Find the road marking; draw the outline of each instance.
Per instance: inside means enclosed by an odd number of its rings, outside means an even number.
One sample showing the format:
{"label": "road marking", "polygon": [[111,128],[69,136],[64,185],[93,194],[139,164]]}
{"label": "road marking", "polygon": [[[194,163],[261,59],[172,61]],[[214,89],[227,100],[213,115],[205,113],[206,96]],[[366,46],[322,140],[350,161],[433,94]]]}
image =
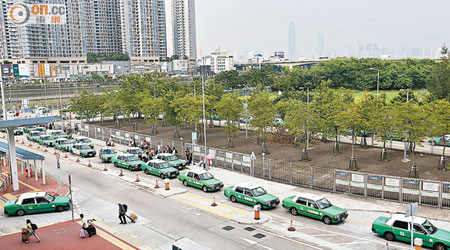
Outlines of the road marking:
{"label": "road marking", "polygon": [[179,196],[173,196],[168,198],[174,199],[179,201],[190,205],[201,209],[211,213],[213,213],[227,218],[232,219],[236,218],[236,216],[210,207],[210,206],[203,205],[187,199],[183,198]]}
{"label": "road marking", "polygon": [[7,193],[3,195],[7,200],[17,199],[17,197],[9,193]]}
{"label": "road marking", "polygon": [[[218,207],[223,207],[223,208],[231,210],[241,214],[246,214],[250,212],[242,209],[237,208],[222,204],[217,204]],[[207,199],[201,196],[190,193],[186,193],[182,194],[185,195],[198,199],[208,202],[211,202],[212,204],[212,200]]]}
{"label": "road marking", "polygon": [[242,239],[248,243],[253,246],[254,245],[259,246],[266,249],[271,250],[275,250],[271,248],[266,246],[262,245],[255,241],[249,240],[245,238],[240,238]]}
{"label": "road marking", "polygon": [[357,220],[351,219],[347,219],[345,220],[353,223],[355,223],[365,225],[372,226],[372,223],[365,222]]}
{"label": "road marking", "polygon": [[[97,227],[97,235],[98,235],[116,246],[122,249],[129,250],[133,250],[136,249],[118,239],[107,233],[101,229]],[[82,225],[82,223],[81,221],[77,221],[78,224]]]}
{"label": "road marking", "polygon": [[337,243],[323,244],[319,246],[332,246],[343,245],[358,244],[367,244],[367,241],[361,241],[359,242],[355,242],[341,243]]}
{"label": "road marking", "polygon": [[259,228],[259,230],[264,231],[264,232],[283,239],[293,242],[297,244],[301,244],[309,247],[312,248],[320,250],[324,250],[323,248],[317,247],[300,241],[293,239],[290,238],[282,235],[273,233],[264,229]]}

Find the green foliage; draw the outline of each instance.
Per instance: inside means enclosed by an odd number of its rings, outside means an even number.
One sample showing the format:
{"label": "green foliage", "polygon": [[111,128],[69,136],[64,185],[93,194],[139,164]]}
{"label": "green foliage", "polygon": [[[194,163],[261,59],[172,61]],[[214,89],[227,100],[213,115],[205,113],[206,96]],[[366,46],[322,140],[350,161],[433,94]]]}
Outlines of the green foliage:
{"label": "green foliage", "polygon": [[140,110],[143,115],[147,118],[150,118],[146,121],[150,124],[159,124],[160,120],[158,119],[159,115],[163,112],[163,99],[160,97],[155,98],[151,95],[149,91],[145,91],[145,92],[140,93],[142,101]]}
{"label": "green foliage", "polygon": [[[180,96],[172,101],[171,105],[176,115],[175,120],[180,124],[187,123],[195,125],[200,125],[203,118],[203,105],[202,96],[198,95],[194,96],[194,95],[190,93],[184,96]],[[205,102],[206,105],[206,99]]]}
{"label": "green foliage", "polygon": [[305,147],[308,131],[310,133],[314,131],[317,126],[314,124],[317,120],[315,114],[311,113],[306,103],[296,99],[291,99],[289,100],[280,102],[276,105],[278,109],[285,113],[284,126],[288,129],[290,134],[294,135],[300,139],[299,143],[301,147]]}
{"label": "green foliage", "polygon": [[450,53],[447,47],[444,44],[440,52],[442,53],[441,57],[442,61],[436,65],[434,67],[428,79],[427,83],[427,87],[430,92],[438,99],[445,99],[450,102]]}
{"label": "green foliage", "polygon": [[257,90],[253,94],[250,99],[248,108],[250,113],[253,117],[251,121],[251,126],[257,128],[255,132],[262,136],[264,142],[266,138],[265,134],[268,128],[272,126],[276,113],[276,109],[273,103],[270,98],[270,94],[265,91],[261,92]]}
{"label": "green foliage", "polygon": [[428,119],[427,120],[430,125],[429,128],[431,128],[430,132],[430,136],[442,136],[450,133],[450,102],[446,100],[438,100],[424,105],[424,109],[426,113]]}
{"label": "green foliage", "polygon": [[231,138],[238,134],[239,130],[239,123],[240,115],[243,111],[243,103],[236,92],[232,94],[223,94],[220,100],[215,106],[216,110],[218,110],[218,114],[220,118],[226,121],[225,127],[223,128],[228,138]]}
{"label": "green foliage", "polygon": [[71,98],[70,102],[72,103],[71,111],[79,115],[86,115],[87,117],[87,121],[89,121],[89,117],[93,117],[99,112],[100,102],[101,99],[96,97],[93,93],[88,91],[84,89],[78,96]]}
{"label": "green foliage", "polygon": [[90,63],[98,63],[104,61],[126,61],[130,60],[130,59],[127,53],[115,53],[111,54],[93,53],[88,53],[87,56],[87,62]]}

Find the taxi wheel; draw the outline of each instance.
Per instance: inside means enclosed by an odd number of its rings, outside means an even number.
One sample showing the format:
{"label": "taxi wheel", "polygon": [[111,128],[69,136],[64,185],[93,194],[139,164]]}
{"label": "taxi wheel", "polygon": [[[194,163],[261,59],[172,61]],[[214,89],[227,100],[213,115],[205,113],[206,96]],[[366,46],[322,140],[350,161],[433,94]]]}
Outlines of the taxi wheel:
{"label": "taxi wheel", "polygon": [[16,211],[16,213],[17,216],[21,216],[25,215],[25,211],[23,210],[20,210]]}
{"label": "taxi wheel", "polygon": [[331,218],[327,216],[324,216],[322,220],[323,220],[324,223],[328,225],[331,224]]}
{"label": "taxi wheel", "polygon": [[164,174],[160,174],[160,178],[162,179],[166,179],[164,177]]}
{"label": "taxi wheel", "polygon": [[434,250],[446,250],[448,249],[444,244],[440,243],[436,243],[433,247]]}
{"label": "taxi wheel", "polygon": [[292,207],[291,206],[290,211],[292,215],[297,215],[298,214],[298,210],[294,207]]}
{"label": "taxi wheel", "polygon": [[118,168],[118,165],[116,161],[114,164],[114,167]]}
{"label": "taxi wheel", "polygon": [[149,173],[148,169],[145,169],[144,172],[145,174],[149,174]]}
{"label": "taxi wheel", "polygon": [[64,207],[62,206],[57,206],[55,210],[57,211],[55,212],[63,212],[64,211]]}
{"label": "taxi wheel", "polygon": [[206,186],[203,186],[202,188],[203,192],[206,192],[204,193],[208,192],[208,190]]}
{"label": "taxi wheel", "polygon": [[188,185],[188,183],[185,179],[183,182],[183,185],[187,187]]}
{"label": "taxi wheel", "polygon": [[230,198],[231,202],[235,203],[236,201],[236,197],[232,195],[231,197],[230,195]]}
{"label": "taxi wheel", "polygon": [[386,232],[384,235],[385,239],[389,241],[394,241],[395,239],[395,235],[391,232]]}

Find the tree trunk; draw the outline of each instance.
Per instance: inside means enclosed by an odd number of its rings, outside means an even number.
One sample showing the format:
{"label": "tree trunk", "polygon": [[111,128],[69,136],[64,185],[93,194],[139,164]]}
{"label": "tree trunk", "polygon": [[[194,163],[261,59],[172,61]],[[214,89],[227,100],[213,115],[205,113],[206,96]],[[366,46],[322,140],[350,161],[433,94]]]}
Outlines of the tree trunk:
{"label": "tree trunk", "polygon": [[388,156],[386,146],[386,141],[383,141],[383,146],[381,151],[380,160],[381,161],[388,161]]}
{"label": "tree trunk", "polygon": [[179,138],[179,133],[178,126],[176,123],[175,125],[173,137],[175,138]]}
{"label": "tree trunk", "polygon": [[361,139],[361,144],[360,142],[361,147],[366,148],[367,148],[367,138],[365,132],[364,130],[364,132]]}
{"label": "tree trunk", "polygon": [[268,147],[266,140],[266,133],[264,130],[263,134],[262,143],[262,153],[269,154]]}
{"label": "tree trunk", "polygon": [[228,136],[227,139],[227,148],[234,148],[234,143],[233,138],[232,136]]}
{"label": "tree trunk", "polygon": [[339,136],[336,132],[335,142],[334,143],[333,149],[333,153],[338,154],[340,154],[341,153],[340,148]]}

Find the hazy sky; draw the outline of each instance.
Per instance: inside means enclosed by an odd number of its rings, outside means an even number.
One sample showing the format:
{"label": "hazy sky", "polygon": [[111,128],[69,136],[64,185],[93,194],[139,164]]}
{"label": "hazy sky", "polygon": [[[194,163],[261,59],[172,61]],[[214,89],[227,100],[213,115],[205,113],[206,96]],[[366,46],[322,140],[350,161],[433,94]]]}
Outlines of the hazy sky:
{"label": "hazy sky", "polygon": [[298,53],[304,50],[314,50],[317,46],[317,33],[323,33],[325,49],[347,50],[350,45],[353,50],[360,44],[373,43],[394,48],[402,46],[413,48],[424,48],[428,50],[439,47],[445,42],[450,43],[450,0],[299,0],[196,0],[197,41],[200,54],[207,54],[219,47],[223,50],[230,50],[240,54],[258,50],[270,53],[288,50],[288,28],[291,21],[295,23],[296,31],[296,49]]}

